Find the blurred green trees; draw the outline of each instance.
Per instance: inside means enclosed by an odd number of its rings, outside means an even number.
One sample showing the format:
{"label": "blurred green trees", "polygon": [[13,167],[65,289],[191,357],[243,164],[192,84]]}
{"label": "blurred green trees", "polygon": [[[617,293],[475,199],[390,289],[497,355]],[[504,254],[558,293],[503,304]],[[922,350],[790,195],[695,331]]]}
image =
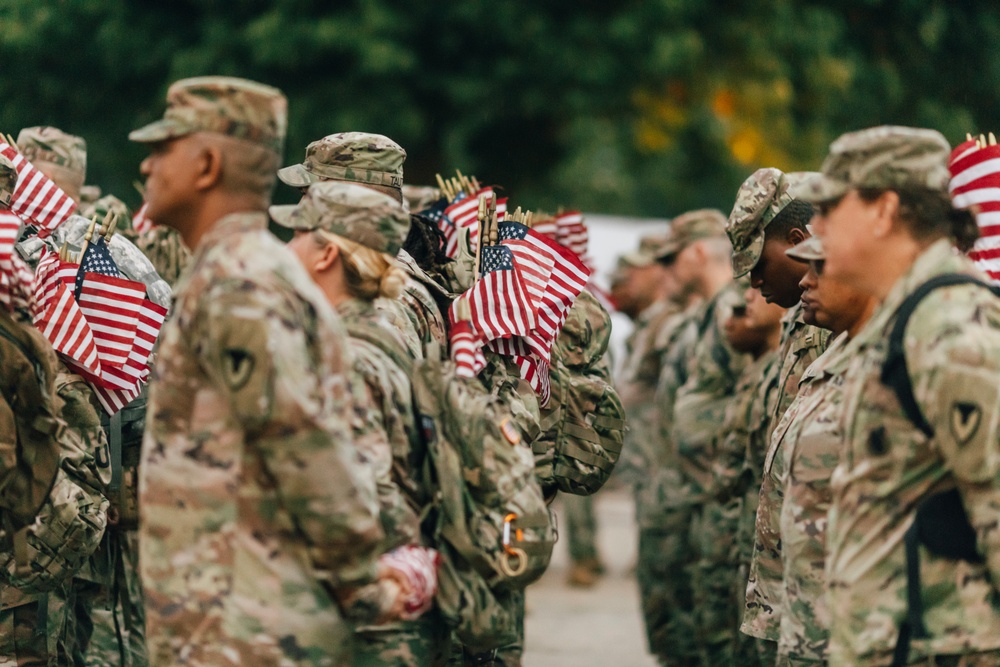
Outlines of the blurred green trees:
{"label": "blurred green trees", "polygon": [[0,130],[13,133],[25,125],[52,124],[86,137],[90,146],[90,180],[136,203],[131,187],[144,149],[127,143],[126,132],[161,114],[166,86],[179,77],[217,73],[243,76],[279,86],[289,96],[291,116],[285,162],[301,160],[306,143],[333,131],[362,130],[388,134],[407,148],[406,181],[430,184],[435,172],[457,168],[506,187],[518,204],[551,209],[560,202],[597,212],[665,216],[703,205],[728,209],[740,181],[755,167],[817,168],[829,142],[841,132],[884,122],[937,127],[954,143],[970,131],[1000,130],[1000,4],[993,0],[825,0],[627,0],[620,2],[531,0],[414,2],[401,0],[170,0],[0,0]]}

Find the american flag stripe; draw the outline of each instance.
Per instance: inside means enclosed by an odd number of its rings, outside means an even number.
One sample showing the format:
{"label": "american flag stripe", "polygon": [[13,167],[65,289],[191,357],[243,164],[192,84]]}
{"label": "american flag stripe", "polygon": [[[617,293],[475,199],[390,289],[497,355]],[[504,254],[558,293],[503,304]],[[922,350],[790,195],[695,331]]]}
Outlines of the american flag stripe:
{"label": "american flag stripe", "polygon": [[952,177],[948,187],[955,208],[975,207],[980,236],[968,254],[979,269],[983,271],[996,283],[1000,278],[1000,146],[977,147],[974,142],[967,141],[953,151],[949,163],[949,168]]}
{"label": "american flag stripe", "polygon": [[526,380],[532,388],[539,396],[539,402],[541,407],[545,407],[549,402],[551,395],[551,389],[549,369],[549,364],[545,362],[529,356],[521,356],[515,358],[515,362],[519,369],[522,379]]}
{"label": "american flag stripe", "polygon": [[486,363],[479,340],[468,321],[455,322],[452,328],[450,338],[450,356],[456,366],[456,375],[460,377],[475,377],[485,367]]}
{"label": "american flag stripe", "polygon": [[14,147],[4,142],[0,142],[0,153],[11,160],[18,172],[18,179],[9,208],[22,217],[40,226],[40,235],[46,235],[73,214],[78,204],[72,199],[50,179],[36,168]]}
{"label": "american flag stripe", "polygon": [[445,209],[445,215],[453,222],[456,232],[453,238],[449,239],[446,249],[446,254],[450,257],[455,258],[458,247],[458,236],[457,231],[463,229],[469,229],[468,237],[471,251],[475,251],[479,241],[478,236],[478,211],[480,197],[493,197],[493,188],[486,187],[469,196],[457,199]]}
{"label": "american flag stripe", "polygon": [[155,223],[148,217],[148,204],[145,201],[140,208],[134,215],[132,220],[133,228],[137,234],[144,234],[150,231],[155,227]]}
{"label": "american flag stripe", "polygon": [[79,299],[80,307],[91,326],[101,357],[102,365],[121,367],[128,359],[138,326],[139,311],[145,298],[145,284],[112,276],[88,272],[85,276]]}
{"label": "american flag stripe", "polygon": [[532,230],[542,236],[552,240],[556,240],[558,235],[558,226],[555,218],[545,218],[532,223]]}
{"label": "american flag stripe", "polygon": [[954,173],[952,168],[954,164],[979,150],[976,140],[967,140],[956,147],[952,152],[949,161],[949,168]]}

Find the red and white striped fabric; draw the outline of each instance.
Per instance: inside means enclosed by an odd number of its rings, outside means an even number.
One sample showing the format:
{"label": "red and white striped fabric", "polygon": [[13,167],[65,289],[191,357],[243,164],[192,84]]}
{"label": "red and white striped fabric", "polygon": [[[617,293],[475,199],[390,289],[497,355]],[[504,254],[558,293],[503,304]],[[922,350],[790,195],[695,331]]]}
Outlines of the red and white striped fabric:
{"label": "red and white striped fabric", "polygon": [[84,277],[78,300],[79,305],[91,327],[101,360],[102,368],[109,367],[121,368],[129,358],[139,323],[139,313],[145,300],[146,288],[143,283],[117,277],[88,272]]}
{"label": "red and white striped fabric", "polygon": [[528,264],[533,261],[536,254],[549,257],[552,262],[552,268],[536,314],[537,326],[526,337],[527,348],[548,364],[551,358],[551,348],[566,319],[570,307],[588,282],[591,271],[574,253],[548,238],[518,223],[506,222],[499,225],[500,244],[511,248],[518,263]]}
{"label": "red and white striped fabric", "polygon": [[546,407],[551,397],[551,388],[549,368],[549,364],[533,355],[514,356],[515,362],[519,369],[522,379],[528,382],[539,398],[540,407]]}
{"label": "red and white striped fabric", "polygon": [[34,276],[30,269],[15,253],[15,246],[22,226],[21,219],[16,215],[7,211],[0,211],[0,304],[9,311],[20,309],[33,313],[35,307],[32,288]]}
{"label": "red and white striped fabric", "polygon": [[455,364],[457,376],[471,378],[477,376],[487,364],[482,351],[482,342],[469,321],[464,320],[454,323],[451,328],[450,339],[450,357]]}
{"label": "red and white striped fabric", "polygon": [[589,233],[585,223],[583,214],[579,211],[568,211],[556,216],[557,236],[556,240],[562,245],[568,248],[579,257],[583,258],[587,254],[589,242]]}
{"label": "red and white striped fabric", "polygon": [[72,215],[78,204],[51,180],[29,162],[16,148],[0,140],[0,153],[12,161],[18,172],[18,179],[10,205],[10,210],[39,227],[39,236],[44,237]]}
{"label": "red and white striped fabric", "polygon": [[508,198],[505,197],[497,199],[496,210],[496,218],[498,222],[503,221],[506,217],[507,210]]}
{"label": "red and white striped fabric", "polygon": [[952,176],[949,189],[953,204],[958,209],[974,208],[980,235],[969,255],[979,268],[995,283],[1000,283],[1000,146],[989,146],[978,148],[973,140],[959,145],[953,152],[948,166]]}
{"label": "red and white striped fabric", "polygon": [[60,277],[61,262],[55,253],[44,250],[35,273],[33,291],[35,296],[36,312],[34,316],[34,324],[59,353],[92,375],[100,374],[100,364],[97,347],[89,324],[73,296],[72,291]]}
{"label": "red and white striped fabric", "polygon": [[157,225],[147,216],[148,207],[148,203],[144,202],[140,208],[134,215],[132,220],[133,228],[137,234],[143,234],[152,230]]}
{"label": "red and white striped fabric", "polygon": [[379,565],[389,567],[401,573],[409,582],[409,594],[404,601],[404,618],[412,621],[431,608],[438,588],[437,570],[441,562],[440,554],[432,548],[410,545],[404,545],[381,555],[379,559]]}
{"label": "red and white striped fabric", "polygon": [[456,231],[455,235],[448,239],[445,251],[448,257],[454,258],[457,254],[459,237],[458,230],[469,229],[469,250],[474,253],[478,244],[478,210],[480,197],[493,197],[493,188],[487,187],[467,197],[457,200],[445,209],[445,214],[453,223]]}
{"label": "red and white striped fabric", "polygon": [[556,218],[552,217],[548,217],[532,221],[532,228],[536,233],[554,241],[558,241],[558,226]]}
{"label": "red and white striped fabric", "polygon": [[449,310],[449,317],[452,323],[458,321],[456,311],[460,300],[468,303],[473,328],[480,334],[481,340],[486,341],[513,336],[525,336],[536,327],[535,315],[523,279],[513,261],[513,255],[508,247],[498,246],[484,246],[481,256],[483,270],[482,275],[473,286],[454,301]]}

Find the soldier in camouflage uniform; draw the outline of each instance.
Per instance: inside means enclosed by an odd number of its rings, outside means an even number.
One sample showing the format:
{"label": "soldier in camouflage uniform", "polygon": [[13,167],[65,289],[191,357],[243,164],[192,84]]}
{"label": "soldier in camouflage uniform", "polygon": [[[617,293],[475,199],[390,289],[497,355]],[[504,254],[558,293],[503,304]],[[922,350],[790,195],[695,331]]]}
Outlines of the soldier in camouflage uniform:
{"label": "soldier in camouflage uniform", "polygon": [[[390,196],[402,203],[403,167],[407,153],[399,144],[382,135],[360,132],[343,132],[329,135],[307,145],[304,162],[279,169],[278,176],[282,182],[303,191],[313,183],[327,181],[341,181],[355,183]],[[376,304],[402,332],[408,347],[415,358],[424,357],[425,346],[433,340],[438,342],[443,350],[447,348],[447,332],[437,304],[430,290],[435,289],[433,280],[421,280],[422,272],[406,251],[401,249],[399,258],[407,272],[411,275],[400,298],[392,300],[379,299]]]}
{"label": "soldier in camouflage uniform", "polygon": [[[790,309],[786,316],[777,365],[777,389],[768,419],[770,432],[796,394],[798,381],[804,371],[825,349],[828,332],[804,323],[799,299],[802,291],[799,283],[805,272],[805,265],[786,256],[785,251],[809,237],[807,226],[813,212],[809,203],[796,200],[788,194],[789,185],[798,177],[786,175],[774,168],[756,170],[741,186],[726,229],[734,248],[733,265],[735,276],[749,274],[751,283],[768,300]],[[781,597],[781,574],[780,543],[777,536],[781,502],[780,489],[781,469],[774,467],[775,454],[773,444],[768,442],[757,512],[755,545],[748,580],[744,618],[741,630],[745,633],[766,641],[765,654],[775,652],[779,629],[778,609]]]}
{"label": "soldier in camouflage uniform", "polygon": [[372,473],[349,444],[352,404],[347,375],[351,363],[343,326],[295,256],[267,232],[267,209],[285,133],[287,101],[277,89],[230,77],[204,77],[179,81],[169,88],[164,118],[129,134],[131,140],[151,145],[151,154],[142,164],[150,219],[178,230],[195,255],[177,287],[173,315],[161,332],[158,362],[150,388],[150,416],[142,449],[140,488],[140,553],[146,604],[148,651],[152,665],[292,664],[335,665],[342,657],[351,631],[344,619],[360,622],[396,617],[401,607],[398,585],[390,584],[389,573],[377,571],[375,555],[382,539]]}
{"label": "soldier in camouflage uniform", "polygon": [[[825,274],[875,298],[879,302],[867,324],[850,341],[855,350],[846,367],[843,385],[843,448],[831,481],[833,498],[827,531],[827,605],[830,616],[830,665],[889,665],[904,625],[912,630],[909,651],[901,654],[899,664],[1000,665],[1000,614],[995,603],[1000,572],[998,517],[997,397],[1000,393],[1000,301],[982,286],[963,284],[934,290],[918,303],[904,331],[905,368],[917,409],[929,428],[925,432],[907,416],[896,393],[881,380],[889,335],[902,300],[932,277],[950,273],[977,274],[971,262],[955,250],[955,242],[965,247],[977,232],[972,215],[953,209],[948,193],[948,142],[936,131],[887,126],[846,134],[833,143],[820,175],[804,183],[797,195],[817,203],[820,212],[813,224],[824,245]],[[914,523],[918,508],[939,492],[954,489],[961,500],[938,523],[924,523],[916,547],[915,597],[922,603],[923,638],[908,623],[908,588],[905,534]],[[979,563],[941,555],[921,545],[928,536],[949,542],[948,529],[968,521],[975,535],[975,550],[985,559]]]}
{"label": "soldier in camouflage uniform", "polygon": [[[355,445],[375,468],[382,524],[386,535],[383,550],[422,543],[418,510],[430,502],[432,494],[423,488],[417,463],[427,455],[418,431],[409,378],[412,359],[400,334],[374,305],[375,298],[396,299],[407,277],[394,261],[411,221],[403,206],[390,197],[355,184],[333,181],[311,185],[298,207],[271,207],[272,218],[280,225],[296,230],[290,246],[337,310],[347,328],[358,381],[351,384],[363,394],[357,404],[374,406],[372,414],[354,434]],[[413,667],[442,664],[447,654],[448,630],[435,613],[381,627],[361,628],[356,632],[351,666],[402,665]]]}
{"label": "soldier in camouflage uniform", "polygon": [[691,577],[695,560],[691,543],[692,502],[679,492],[682,482],[674,431],[675,417],[674,406],[678,391],[688,380],[699,337],[699,325],[711,318],[714,307],[708,306],[731,282],[729,245],[724,235],[724,216],[716,210],[700,210],[683,214],[672,221],[668,241],[658,250],[658,260],[671,267],[681,300],[692,304],[686,311],[665,321],[655,339],[655,347],[663,350],[654,403],[660,409],[649,454],[656,457],[647,480],[638,490],[639,553],[637,575],[650,650],[663,665],[696,665],[702,660],[697,638]]}
{"label": "soldier in camouflage uniform", "polygon": [[761,427],[769,386],[781,332],[781,320],[786,310],[775,304],[769,304],[753,288],[744,292],[746,309],[736,308],[725,326],[726,339],[735,351],[751,355],[753,361],[743,372],[737,382],[733,400],[727,407],[712,469],[712,487],[707,491],[710,497],[702,511],[701,533],[695,537],[700,555],[697,579],[703,598],[713,604],[705,607],[706,627],[713,629],[717,637],[713,643],[714,649],[709,655],[710,664],[735,664],[750,667],[761,663],[755,644],[738,630],[742,615],[747,573],[753,544],[753,520],[756,509],[760,472],[757,462],[763,458],[764,438]]}
{"label": "soldier in camouflage uniform", "polygon": [[811,266],[800,284],[804,287],[802,298],[804,321],[831,330],[834,339],[825,353],[810,366],[802,377],[797,396],[774,430],[775,451],[784,459],[782,467],[786,472],[782,489],[783,502],[780,518],[784,591],[781,601],[778,665],[808,666],[825,664],[828,659],[828,614],[826,609],[824,568],[827,515],[831,500],[830,477],[839,459],[843,437],[841,417],[843,410],[843,374],[856,352],[851,340],[863,326],[875,305],[873,299],[821,274],[824,258],[819,238],[811,237],[786,252],[789,256]]}
{"label": "soldier in camouflage uniform", "polygon": [[16,142],[18,150],[40,171],[48,177],[76,202],[80,201],[86,175],[86,143],[83,138],[68,134],[57,128],[46,126],[36,126],[22,129],[19,133]]}

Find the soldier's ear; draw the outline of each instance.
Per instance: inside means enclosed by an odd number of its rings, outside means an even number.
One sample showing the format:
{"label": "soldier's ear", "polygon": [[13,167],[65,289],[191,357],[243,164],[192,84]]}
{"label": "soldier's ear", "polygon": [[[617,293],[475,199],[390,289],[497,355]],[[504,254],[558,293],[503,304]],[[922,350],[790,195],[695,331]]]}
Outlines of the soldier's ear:
{"label": "soldier's ear", "polygon": [[786,233],[786,242],[793,247],[809,238],[809,234],[804,230],[797,227],[793,227]]}
{"label": "soldier's ear", "polygon": [[318,255],[315,262],[315,269],[319,272],[324,272],[330,270],[338,261],[341,255],[341,251],[338,245],[332,242],[328,242]]}
{"label": "soldier's ear", "polygon": [[221,182],[223,167],[223,155],[220,147],[204,140],[197,148],[193,160],[193,165],[196,177],[193,185],[200,190],[209,190]]}

